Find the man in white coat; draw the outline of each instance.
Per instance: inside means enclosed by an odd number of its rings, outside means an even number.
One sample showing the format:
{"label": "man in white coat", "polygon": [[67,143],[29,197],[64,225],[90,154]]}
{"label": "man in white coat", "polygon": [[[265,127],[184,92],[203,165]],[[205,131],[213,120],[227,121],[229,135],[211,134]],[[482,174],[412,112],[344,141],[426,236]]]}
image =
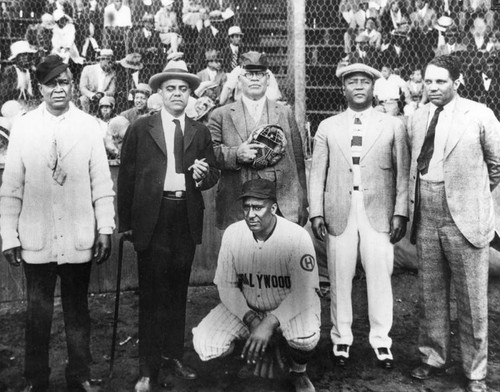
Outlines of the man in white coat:
{"label": "man in white coat", "polygon": [[71,72],[59,56],[50,54],[36,67],[36,76],[44,102],[39,107],[20,118],[12,129],[0,194],[0,229],[4,256],[12,266],[23,266],[26,279],[27,303],[25,362],[25,384],[23,392],[46,392],[49,387],[49,346],[55,287],[58,275],[61,282],[61,292],[68,352],[66,376],[69,391],[97,391],[98,387],[92,385],[90,375],[90,320],[87,295],[92,262],[101,263],[109,257],[111,246],[111,236],[114,226],[113,187],[99,124],[96,119],[78,109],[71,102],[73,84]]}
{"label": "man in white coat", "polygon": [[326,240],[329,273],[332,290],[331,309],[333,354],[338,365],[344,366],[349,358],[349,350],[353,341],[351,291],[359,249],[362,264],[366,274],[370,328],[369,341],[376,355],[378,364],[387,370],[393,368],[393,357],[391,351],[392,340],[389,336],[393,318],[393,301],[391,279],[394,258],[393,247],[405,234],[408,211],[408,197],[409,154],[405,131],[401,120],[372,109],[374,80],[380,77],[380,72],[364,64],[356,63],[337,69],[337,76],[341,78],[348,107],[347,111],[324,120],[316,133],[309,186],[310,194],[310,213],[313,232],[319,240]]}

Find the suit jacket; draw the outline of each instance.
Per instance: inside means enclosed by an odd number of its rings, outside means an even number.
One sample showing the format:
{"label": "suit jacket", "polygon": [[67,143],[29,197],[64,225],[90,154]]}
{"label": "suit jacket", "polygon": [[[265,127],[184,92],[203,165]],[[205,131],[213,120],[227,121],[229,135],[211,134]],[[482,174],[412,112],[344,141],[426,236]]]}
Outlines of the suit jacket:
{"label": "suit jacket", "polygon": [[[133,230],[133,242],[136,251],[143,251],[148,247],[158,218],[163,193],[165,177],[168,164],[175,164],[167,161],[167,151],[160,111],[154,115],[142,117],[129,126],[124,138],[121,153],[121,162],[118,177],[117,189],[118,197],[119,231]],[[216,185],[220,173],[215,167],[215,159],[209,131],[205,126],[187,117],[184,132],[184,160],[183,164],[185,176],[188,218],[191,234],[195,243],[201,243],[202,236],[204,203],[201,191]],[[197,187],[188,168],[193,164],[195,159],[203,159],[210,165],[209,175],[202,181],[201,186]]]}
{"label": "suit jacket", "polygon": [[[360,159],[361,182],[365,207],[371,226],[379,232],[389,232],[391,220],[394,215],[408,217],[408,195],[409,153],[406,135],[403,124],[398,118],[373,110],[371,111],[370,126],[363,135],[362,152]],[[342,234],[346,228],[350,209],[353,186],[351,143],[347,111],[331,117],[321,122],[316,133],[309,184],[310,217],[324,217],[329,234],[337,236]]]}
{"label": "suit jacket", "polygon": [[[91,99],[94,94],[98,91],[98,76],[102,69],[101,70],[100,64],[93,64],[84,67],[81,74],[80,81],[80,85],[79,85],[81,94]],[[114,69],[106,75],[104,85],[104,89],[103,93],[108,96],[114,96],[116,88],[116,77]]]}
{"label": "suit jacket", "polygon": [[[446,143],[443,166],[445,188],[449,210],[457,227],[472,245],[476,247],[484,247],[492,240],[494,233],[494,213],[491,192],[500,181],[500,124],[491,110],[478,103],[459,97],[456,101],[453,116],[453,123]],[[411,160],[409,189],[410,201],[410,218],[412,222],[411,239],[415,243],[415,226],[413,218],[418,200],[416,196],[417,161],[426,135],[430,104],[427,104],[415,112],[410,118],[408,132],[411,145]]]}
{"label": "suit jacket", "polygon": [[218,228],[224,229],[229,225],[244,218],[241,202],[237,199],[241,191],[242,184],[248,180],[257,177],[276,180],[277,201],[280,210],[284,217],[296,223],[305,224],[307,217],[307,196],[304,158],[302,146],[302,138],[292,113],[290,109],[274,101],[266,100],[270,124],[277,124],[283,128],[288,143],[284,157],[275,165],[261,170],[256,170],[248,165],[240,165],[236,160],[237,149],[243,142],[247,141],[253,129],[247,129],[245,121],[245,113],[242,101],[239,100],[231,104],[215,109],[210,116],[208,127],[212,135],[217,166],[221,171],[221,177],[216,198],[216,224]]}

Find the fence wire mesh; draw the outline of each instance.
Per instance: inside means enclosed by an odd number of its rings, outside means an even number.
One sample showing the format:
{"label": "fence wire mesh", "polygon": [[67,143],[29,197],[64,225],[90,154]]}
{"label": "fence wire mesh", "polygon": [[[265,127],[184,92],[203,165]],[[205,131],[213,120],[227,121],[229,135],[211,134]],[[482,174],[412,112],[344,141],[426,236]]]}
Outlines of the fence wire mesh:
{"label": "fence wire mesh", "polygon": [[[114,115],[134,106],[133,90],[141,83],[147,83],[151,75],[162,70],[173,52],[182,52],[190,71],[196,73],[205,69],[213,58],[224,73],[230,73],[234,66],[230,43],[237,44],[229,36],[237,25],[241,30],[239,54],[251,50],[265,52],[277,83],[275,97],[294,105],[294,89],[291,29],[304,28],[306,40],[303,50],[306,58],[305,85],[306,120],[313,135],[321,119],[345,109],[341,83],[335,76],[336,67],[352,62],[364,62],[390,75],[379,83],[374,104],[379,109],[397,115],[408,115],[426,101],[422,78],[425,64],[437,54],[455,53],[463,62],[459,91],[463,96],[485,103],[500,117],[500,84],[498,80],[498,53],[500,49],[500,27],[497,14],[489,0],[318,0],[305,2],[305,26],[292,26],[293,0],[46,0],[0,0],[0,62],[2,69],[0,84],[0,106],[12,99],[29,108],[41,101],[31,70],[42,56],[56,51],[68,61],[75,79],[75,103],[82,107],[80,81],[84,67],[100,63],[105,49],[112,49],[116,80],[113,92],[103,91],[115,99]],[[83,108],[100,116],[98,101],[90,99],[90,106]],[[216,95],[207,94],[218,104],[223,82],[217,81]],[[15,67],[29,70],[31,85],[27,85],[23,72],[15,71]],[[207,59],[207,52],[213,49],[217,52]],[[18,41],[28,41],[29,46],[23,45]]]}

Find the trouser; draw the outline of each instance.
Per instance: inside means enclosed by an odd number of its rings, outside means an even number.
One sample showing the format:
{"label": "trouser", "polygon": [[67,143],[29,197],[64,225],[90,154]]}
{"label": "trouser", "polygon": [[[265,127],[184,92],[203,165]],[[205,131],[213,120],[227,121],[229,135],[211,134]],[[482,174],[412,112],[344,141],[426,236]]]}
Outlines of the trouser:
{"label": "trouser", "polygon": [[353,319],[351,294],[352,290],[352,281],[355,275],[359,247],[361,262],[366,274],[368,305],[368,312],[370,325],[369,342],[373,348],[385,347],[390,348],[393,340],[388,336],[393,320],[393,300],[391,280],[394,257],[393,246],[390,242],[389,233],[385,232],[379,232],[372,228],[365,210],[362,192],[353,190],[350,211],[346,228],[340,236],[327,235],[327,244],[328,264],[331,288],[330,292],[331,300],[330,308],[332,325],[331,336],[333,344],[343,344],[352,345],[353,337],[351,327]]}
{"label": "trouser", "polygon": [[466,377],[472,380],[485,379],[487,370],[488,316],[487,291],[488,281],[489,247],[477,248],[471,245],[456,226],[448,208],[444,183],[437,183],[420,180],[418,221],[416,229],[417,254],[419,264],[420,306],[419,350],[423,362],[436,367],[443,367],[449,359],[450,351],[450,287],[452,280],[455,287],[459,330],[459,337],[462,356],[462,365]]}
{"label": "trouser", "polygon": [[91,267],[91,263],[58,265],[57,263],[52,262],[44,264],[33,264],[23,263],[27,286],[27,305],[25,337],[26,341],[25,358],[25,377],[35,385],[48,385],[50,372],[49,363],[49,345],[54,304],[54,294],[57,276],[61,278],[61,294],[68,355],[68,362],[66,370],[66,378],[68,382],[80,382],[90,378],[90,365],[91,361],[90,346],[90,319],[87,298]]}
{"label": "trouser", "polygon": [[141,376],[157,378],[161,363],[161,355],[171,358],[182,359],[183,352],[187,293],[191,268],[196,246],[190,234],[185,200],[174,200],[163,198],[157,223],[148,249],[138,253],[139,295],[139,344],[140,370]]}

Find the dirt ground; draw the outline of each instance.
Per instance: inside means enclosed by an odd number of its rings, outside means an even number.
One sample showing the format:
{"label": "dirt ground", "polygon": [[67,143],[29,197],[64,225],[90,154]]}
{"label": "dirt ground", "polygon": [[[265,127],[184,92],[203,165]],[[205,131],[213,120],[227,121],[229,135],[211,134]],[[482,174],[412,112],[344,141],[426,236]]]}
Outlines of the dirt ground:
{"label": "dirt ground", "polygon": [[[417,311],[417,274],[407,271],[396,271],[393,277],[394,299],[394,323],[392,332],[395,367],[391,372],[375,367],[375,356],[368,343],[368,323],[367,316],[366,283],[364,279],[355,279],[353,291],[353,303],[355,315],[353,327],[355,341],[351,351],[351,361],[346,369],[335,368],[329,357],[331,346],[329,335],[329,297],[322,299],[322,336],[316,353],[307,370],[318,392],[334,391],[347,392],[355,391],[420,392],[462,391],[465,381],[460,369],[456,321],[452,323],[453,363],[447,375],[431,380],[420,382],[412,379],[408,373],[419,363],[416,345],[418,324]],[[109,360],[114,304],[114,294],[93,295],[90,300],[92,328],[93,377],[103,379],[102,391],[119,392],[132,391],[138,372],[137,320],[138,316],[138,296],[131,291],[122,294],[120,310],[119,335],[113,378],[109,379]],[[292,390],[284,378],[272,381],[254,378],[242,379],[235,376],[241,364],[235,357],[225,361],[201,362],[193,351],[190,330],[219,302],[215,286],[191,287],[189,295],[187,328],[185,341],[186,349],[185,360],[199,371],[199,379],[192,381],[182,381],[165,372],[160,376],[165,383],[166,387],[158,387],[156,391],[201,392],[235,391],[239,392],[262,391],[282,392]],[[19,302],[1,306],[0,312],[0,356],[10,349],[13,355],[0,372],[0,391],[15,391],[14,387],[22,375],[23,359],[23,335],[24,303]],[[500,278],[492,278],[489,283],[489,370],[488,381],[492,391],[500,392]],[[66,352],[61,308],[59,304],[55,309],[51,346],[51,392],[65,391],[64,368]],[[453,319],[456,320],[456,312],[452,309]]]}

